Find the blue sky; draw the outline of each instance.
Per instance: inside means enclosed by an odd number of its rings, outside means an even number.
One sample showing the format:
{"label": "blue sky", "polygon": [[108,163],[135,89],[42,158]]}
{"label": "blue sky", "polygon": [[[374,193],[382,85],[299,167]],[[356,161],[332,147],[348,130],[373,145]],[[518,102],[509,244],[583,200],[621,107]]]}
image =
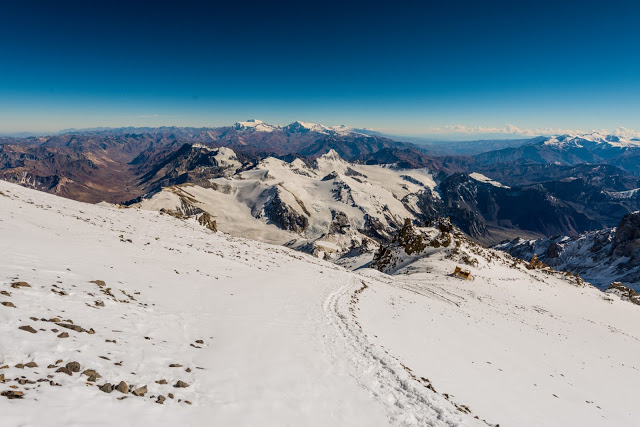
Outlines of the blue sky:
{"label": "blue sky", "polygon": [[631,1],[587,2],[450,1],[446,2],[246,2],[232,6],[226,2],[156,2],[152,4],[117,2],[16,2],[3,6],[0,26],[0,132],[57,130],[70,127],[184,125],[214,127],[253,117],[281,125],[297,120],[373,128],[396,134],[489,133],[511,125],[520,129],[614,129],[619,127],[640,130],[640,6]]}

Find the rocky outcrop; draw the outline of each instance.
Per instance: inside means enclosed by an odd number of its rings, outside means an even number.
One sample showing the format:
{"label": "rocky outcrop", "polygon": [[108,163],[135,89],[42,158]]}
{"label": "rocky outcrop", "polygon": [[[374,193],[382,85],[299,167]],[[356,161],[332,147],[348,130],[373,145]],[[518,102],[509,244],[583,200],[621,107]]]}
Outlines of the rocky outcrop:
{"label": "rocky outcrop", "polygon": [[205,212],[203,212],[198,218],[197,216],[198,223],[203,226],[214,232],[217,232],[217,225],[216,221],[212,219],[209,213]]}
{"label": "rocky outcrop", "polygon": [[636,266],[636,265],[640,264],[640,212],[635,212],[624,216],[616,229],[616,233],[611,246],[611,255],[618,257],[628,257],[630,265]]}
{"label": "rocky outcrop", "polygon": [[567,271],[580,274],[582,278],[603,290],[607,289],[612,280],[620,282],[631,289],[640,289],[640,212],[634,212],[624,216],[617,227],[584,233],[574,237],[564,236],[557,236],[535,240],[516,239],[510,242],[505,242],[494,247],[506,251],[513,256],[526,260],[535,257],[540,262],[560,271]]}
{"label": "rocky outcrop", "polygon": [[412,255],[422,252],[427,246],[423,240],[422,234],[417,231],[413,226],[410,219],[407,218],[396,236],[390,245],[381,245],[378,251],[374,256],[370,266],[381,271],[386,271],[390,268],[394,268],[398,261],[398,252],[408,255]]}
{"label": "rocky outcrop", "polygon": [[633,304],[640,305],[640,294],[636,291],[624,285],[620,282],[612,282],[609,287],[605,292],[612,294],[618,295],[621,299],[632,302]]}
{"label": "rocky outcrop", "polygon": [[264,205],[264,214],[268,219],[279,227],[285,230],[292,231],[296,233],[301,233],[305,231],[309,225],[309,220],[307,216],[298,212],[292,207],[285,203],[280,196],[279,191],[275,191],[274,196]]}

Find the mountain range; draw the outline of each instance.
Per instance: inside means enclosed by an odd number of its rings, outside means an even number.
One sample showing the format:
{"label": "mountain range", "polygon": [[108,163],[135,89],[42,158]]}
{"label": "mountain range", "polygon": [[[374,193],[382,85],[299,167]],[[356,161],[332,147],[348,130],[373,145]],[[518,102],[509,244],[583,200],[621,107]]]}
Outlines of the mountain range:
{"label": "mountain range", "polygon": [[415,143],[397,141],[369,130],[298,122],[281,127],[254,119],[218,128],[104,128],[77,130],[51,136],[0,138],[0,178],[73,199],[94,203],[106,202],[188,216],[196,212],[207,212],[223,231],[321,254],[338,262],[359,263],[358,253],[372,254],[379,245],[388,243],[407,217],[421,225],[445,216],[475,241],[489,246],[516,238],[539,239],[560,235],[570,236],[615,227],[626,214],[640,209],[640,140],[596,133],[503,141],[502,148],[469,155],[481,149],[501,147],[485,140],[447,147],[456,154],[439,155]]}

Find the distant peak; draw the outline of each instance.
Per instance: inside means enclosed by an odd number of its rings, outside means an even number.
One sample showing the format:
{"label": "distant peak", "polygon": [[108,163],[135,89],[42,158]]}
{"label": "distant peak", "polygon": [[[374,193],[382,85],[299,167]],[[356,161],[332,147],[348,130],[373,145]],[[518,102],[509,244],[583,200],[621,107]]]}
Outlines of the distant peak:
{"label": "distant peak", "polygon": [[276,126],[270,125],[260,120],[254,119],[248,119],[248,120],[235,123],[234,128],[237,130],[249,130],[263,132],[271,132],[279,128]]}
{"label": "distant peak", "polygon": [[329,161],[342,161],[342,159],[340,155],[334,149],[330,149],[328,152],[320,157],[321,159]]}

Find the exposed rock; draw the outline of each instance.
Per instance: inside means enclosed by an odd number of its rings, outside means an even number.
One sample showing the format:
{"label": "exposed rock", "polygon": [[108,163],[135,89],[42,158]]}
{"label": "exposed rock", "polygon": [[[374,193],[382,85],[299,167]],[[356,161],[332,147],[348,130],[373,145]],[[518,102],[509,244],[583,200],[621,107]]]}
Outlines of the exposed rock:
{"label": "exposed rock", "polygon": [[189,387],[189,384],[183,381],[179,380],[174,386],[176,388],[184,388]]}
{"label": "exposed rock", "polygon": [[338,177],[338,173],[336,171],[332,171],[332,172],[325,176],[320,180],[325,181],[329,181],[334,179]]}
{"label": "exposed rock", "polygon": [[38,367],[37,363],[32,361],[33,362],[29,362],[24,365],[25,367],[30,368],[34,368]]}
{"label": "exposed rock", "polygon": [[605,292],[614,294],[618,295],[621,299],[629,301],[635,304],[640,305],[640,293],[624,285],[620,282],[612,282],[609,287]]}
{"label": "exposed rock", "polygon": [[169,367],[181,367],[184,365],[178,364],[170,364]]}
{"label": "exposed rock", "polygon": [[110,393],[113,391],[113,387],[112,384],[108,383],[106,383],[98,388],[105,393]]}
{"label": "exposed rock", "polygon": [[69,336],[70,335],[66,332],[63,332],[56,336],[59,338],[68,338]]}
{"label": "exposed rock", "polygon": [[32,333],[37,333],[37,331],[32,327],[28,325],[23,325],[25,326],[20,326],[19,329]]}
{"label": "exposed rock", "polygon": [[91,283],[98,285],[100,287],[105,287],[106,285],[105,281],[99,280],[95,280],[88,282]]}
{"label": "exposed rock", "polygon": [[529,263],[528,268],[537,269],[541,269],[546,268],[546,267],[545,263],[539,260],[537,256],[537,254],[534,254],[531,259]]}
{"label": "exposed rock", "polygon": [[629,263],[635,265],[640,264],[640,212],[636,212],[625,215],[617,227],[611,248],[611,254],[618,257],[624,256],[630,258]]}
{"label": "exposed rock", "polygon": [[127,394],[129,391],[129,386],[123,381],[122,381],[117,385],[116,390],[124,394]]}
{"label": "exposed rock", "polygon": [[0,393],[1,396],[4,396],[8,398],[9,399],[19,399],[23,398],[24,394],[24,393],[19,391],[7,390],[9,391],[4,391]]}
{"label": "exposed rock", "polygon": [[76,325],[69,323],[63,323],[59,322],[55,325],[69,329],[73,330],[77,332],[88,332],[83,328],[77,325]]}
{"label": "exposed rock", "polygon": [[91,377],[100,378],[101,376],[99,373],[92,369],[87,369],[82,372],[82,375],[85,375]]}
{"label": "exposed rock", "polygon": [[194,341],[198,344],[204,344],[204,341],[199,339],[199,340]]}
{"label": "exposed rock", "polygon": [[66,374],[70,376],[72,375],[72,371],[69,368],[65,367],[59,367],[55,372],[65,373]]}
{"label": "exposed rock", "polygon": [[18,281],[20,282],[13,282],[11,285],[12,288],[29,287],[31,287],[31,285],[26,282]]}
{"label": "exposed rock", "polygon": [[167,383],[166,379],[163,379],[155,381],[157,384],[166,385]]}
{"label": "exposed rock", "polygon": [[546,254],[547,258],[553,259],[554,258],[558,258],[562,252],[562,246],[555,242],[551,244],[547,250]]}
{"label": "exposed rock", "polygon": [[144,386],[137,388],[132,391],[132,394],[136,396],[144,396],[147,392],[147,387],[145,384]]}
{"label": "exposed rock", "polygon": [[163,404],[166,399],[163,395],[159,395],[157,398],[156,403]]}
{"label": "exposed rock", "polygon": [[73,372],[80,372],[81,366],[78,362],[74,361],[66,364],[66,367],[72,371]]}
{"label": "exposed rock", "polygon": [[208,212],[203,212],[197,219],[200,225],[201,225],[205,227],[214,232],[217,232],[217,224],[215,220],[213,220]]}
{"label": "exposed rock", "polygon": [[8,302],[9,301],[5,302],[1,302],[0,304],[2,304],[3,306],[15,308],[17,307],[11,302]]}
{"label": "exposed rock", "polygon": [[293,208],[283,201],[280,196],[279,190],[275,190],[275,194],[264,206],[264,213],[267,218],[282,229],[298,233],[302,233],[309,225],[309,220],[307,216],[299,213]]}

